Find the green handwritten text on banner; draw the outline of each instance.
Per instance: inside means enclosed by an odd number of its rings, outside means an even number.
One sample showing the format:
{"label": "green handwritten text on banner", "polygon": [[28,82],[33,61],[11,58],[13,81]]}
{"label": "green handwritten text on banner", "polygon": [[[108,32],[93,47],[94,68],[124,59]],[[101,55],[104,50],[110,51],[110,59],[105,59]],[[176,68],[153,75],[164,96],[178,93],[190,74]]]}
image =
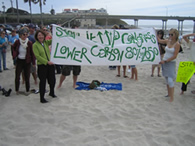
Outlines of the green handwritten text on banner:
{"label": "green handwritten text on banner", "polygon": [[187,84],[187,83],[190,79],[194,73],[195,71],[195,67],[194,62],[186,61],[184,62],[180,62],[178,69],[177,78],[176,77],[176,82],[181,82]]}
{"label": "green handwritten text on banner", "polygon": [[115,29],[73,29],[63,28],[57,25],[53,25],[52,46],[51,57],[51,61],[56,64],[73,65],[134,65],[142,63],[143,64],[158,64],[160,61],[160,57],[158,45],[155,34],[155,30],[153,28],[145,29],[131,29],[127,30]]}

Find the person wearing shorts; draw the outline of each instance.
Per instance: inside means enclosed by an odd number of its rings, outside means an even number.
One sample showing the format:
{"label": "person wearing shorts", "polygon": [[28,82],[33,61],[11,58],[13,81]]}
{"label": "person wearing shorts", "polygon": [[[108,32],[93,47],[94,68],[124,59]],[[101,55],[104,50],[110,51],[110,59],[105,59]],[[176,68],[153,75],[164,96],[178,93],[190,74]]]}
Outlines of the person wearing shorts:
{"label": "person wearing shorts", "polygon": [[72,69],[73,73],[73,88],[76,88],[76,84],[79,73],[80,75],[81,70],[81,66],[76,66],[64,65],[62,69],[62,74],[61,72],[60,80],[59,84],[57,88],[60,88],[63,82],[66,78],[66,76],[69,76]]}

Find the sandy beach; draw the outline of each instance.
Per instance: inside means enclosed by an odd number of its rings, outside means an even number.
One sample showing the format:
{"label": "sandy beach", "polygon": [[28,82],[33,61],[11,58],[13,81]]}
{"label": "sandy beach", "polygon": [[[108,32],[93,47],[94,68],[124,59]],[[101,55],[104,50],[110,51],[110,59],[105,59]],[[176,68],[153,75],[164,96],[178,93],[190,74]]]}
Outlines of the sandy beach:
{"label": "sandy beach", "polygon": [[[8,71],[3,71],[0,75],[0,85],[6,89],[12,88],[13,91],[8,98],[0,94],[0,146],[195,146],[195,95],[190,92],[195,89],[195,77],[193,76],[186,92],[181,97],[180,93],[181,83],[175,83],[175,87],[174,102],[170,103],[164,96],[167,95],[165,80],[163,77],[157,77],[157,68],[153,77],[151,77],[151,65],[138,65],[138,81],[128,79],[121,77],[116,77],[117,71],[108,69],[108,66],[82,66],[82,71],[77,81],[87,82],[89,83],[93,80],[98,80],[107,83],[122,83],[123,91],[113,90],[106,91],[92,90],[87,91],[83,90],[75,90],[72,86],[72,75],[67,78],[60,89],[56,89],[55,91],[58,98],[52,99],[47,92],[45,96],[49,103],[45,104],[40,104],[39,94],[32,93],[28,96],[20,95],[16,95],[14,86],[15,72],[12,62],[10,50],[7,51],[7,63]],[[177,67],[180,61],[187,61],[190,50],[184,48],[184,53],[179,53],[177,61]],[[38,89],[38,85],[35,85],[31,75],[31,89]],[[60,75],[56,75],[56,88],[59,81]],[[25,91],[25,87],[22,83],[19,90]],[[128,77],[131,74],[127,73]]]}

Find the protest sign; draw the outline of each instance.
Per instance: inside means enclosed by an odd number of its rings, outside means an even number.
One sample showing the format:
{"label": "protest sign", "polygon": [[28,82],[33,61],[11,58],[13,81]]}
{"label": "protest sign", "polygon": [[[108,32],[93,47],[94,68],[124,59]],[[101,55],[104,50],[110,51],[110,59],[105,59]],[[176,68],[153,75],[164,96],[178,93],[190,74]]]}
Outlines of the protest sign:
{"label": "protest sign", "polygon": [[54,24],[53,26],[52,42],[51,61],[56,64],[67,65],[136,65],[141,63],[144,64],[158,64],[160,61],[160,57],[158,45],[154,28],[142,29],[124,29],[126,30],[118,29],[73,29],[63,28]]}
{"label": "protest sign", "polygon": [[195,67],[194,62],[186,61],[184,62],[180,62],[179,65],[177,75],[176,82],[181,82],[187,84],[187,83],[190,79],[194,73],[195,71]]}

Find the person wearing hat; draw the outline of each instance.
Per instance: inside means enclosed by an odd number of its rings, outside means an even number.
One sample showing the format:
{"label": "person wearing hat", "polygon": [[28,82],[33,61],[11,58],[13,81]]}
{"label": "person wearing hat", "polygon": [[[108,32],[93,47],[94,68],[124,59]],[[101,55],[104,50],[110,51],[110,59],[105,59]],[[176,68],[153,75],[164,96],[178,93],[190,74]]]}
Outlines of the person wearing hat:
{"label": "person wearing hat", "polygon": [[31,62],[35,67],[35,57],[32,48],[32,42],[27,38],[28,36],[28,28],[26,27],[22,27],[19,31],[19,39],[15,41],[15,42],[12,46],[13,55],[13,59],[16,59],[16,63],[15,78],[15,88],[16,94],[19,94],[20,78],[20,76],[23,70],[24,73],[25,81],[26,91],[26,95],[30,94],[29,93],[30,85],[30,72]]}
{"label": "person wearing hat", "polygon": [[36,41],[34,37],[35,33],[35,28],[37,27],[33,24],[29,24],[28,26],[29,30],[29,34],[28,39],[33,43]]}

